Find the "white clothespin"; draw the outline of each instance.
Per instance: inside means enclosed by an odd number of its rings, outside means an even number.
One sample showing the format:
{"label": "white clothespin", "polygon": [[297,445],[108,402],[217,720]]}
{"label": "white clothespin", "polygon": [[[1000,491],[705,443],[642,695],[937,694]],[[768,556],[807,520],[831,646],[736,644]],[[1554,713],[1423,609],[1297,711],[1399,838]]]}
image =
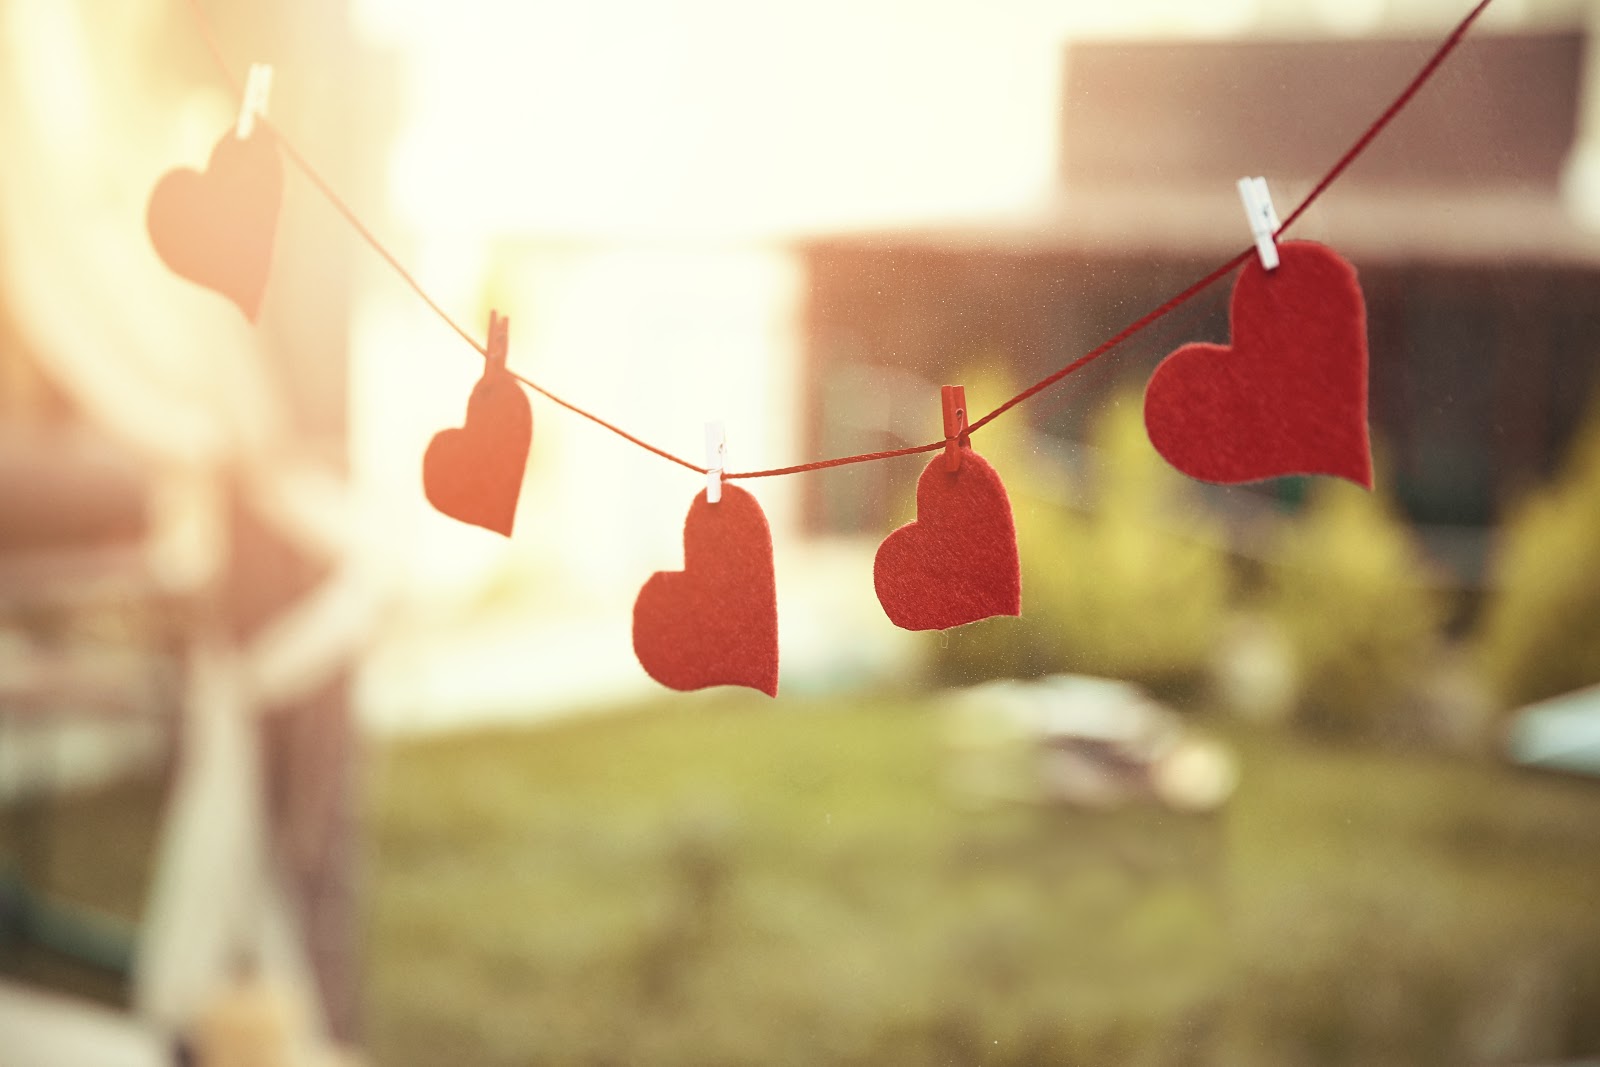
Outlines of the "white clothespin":
{"label": "white clothespin", "polygon": [[705,429],[707,480],[706,497],[708,503],[717,503],[721,500],[722,478],[726,462],[726,440],[723,422],[706,422]]}
{"label": "white clothespin", "polygon": [[1269,271],[1276,269],[1280,263],[1274,236],[1280,224],[1274,208],[1265,177],[1240,178],[1237,183],[1238,191],[1246,213],[1263,268]]}
{"label": "white clothespin", "polygon": [[272,68],[269,64],[251,64],[248,74],[236,128],[236,136],[243,141],[253,134],[256,115],[266,115],[272,80]]}

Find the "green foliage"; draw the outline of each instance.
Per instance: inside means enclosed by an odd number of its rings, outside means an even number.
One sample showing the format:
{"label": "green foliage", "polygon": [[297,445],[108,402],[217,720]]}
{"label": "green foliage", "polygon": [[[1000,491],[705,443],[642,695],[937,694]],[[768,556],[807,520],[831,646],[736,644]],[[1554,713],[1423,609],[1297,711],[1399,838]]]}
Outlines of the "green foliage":
{"label": "green foliage", "polygon": [[[965,683],[988,677],[1070,671],[1136,680],[1166,693],[1192,690],[1202,679],[1228,605],[1230,578],[1222,537],[1200,505],[1188,480],[1170,468],[1151,447],[1144,431],[1141,394],[1129,389],[1114,396],[1092,428],[1092,486],[1081,500],[1059,472],[1050,472],[1026,443],[1024,419],[1004,420],[985,428],[974,444],[1004,477],[1014,507],[1023,572],[1023,619],[992,620],[959,629],[940,639],[938,663],[942,680]],[[1005,397],[1014,390],[991,374],[973,376],[981,388],[969,389],[969,396]]]}
{"label": "green foliage", "polygon": [[1402,521],[1382,497],[1341,481],[1325,480],[1314,487],[1305,510],[1283,530],[1267,569],[1263,608],[1283,631],[1293,653],[1300,687],[1301,723],[1326,732],[1372,736],[1384,733],[1432,663],[1445,608],[1440,593],[1430,584],[1428,566]]}
{"label": "green foliage", "polygon": [[1223,536],[1198,502],[1190,482],[1167,465],[1148,442],[1143,425],[1141,396],[1136,392],[1123,392],[1100,418],[1091,437],[1100,460],[1093,508],[1070,525],[1060,567],[1040,579],[1044,594],[1057,605],[1068,661],[1089,672],[1144,681],[1158,688],[1194,683],[1206,669],[1227,608],[1230,578]]}
{"label": "green foliage", "polygon": [[1504,528],[1492,577],[1493,596],[1487,604],[1481,630],[1480,654],[1491,688],[1507,706],[1516,706],[1600,682],[1600,408],[1597,404],[1557,480],[1529,498]]}

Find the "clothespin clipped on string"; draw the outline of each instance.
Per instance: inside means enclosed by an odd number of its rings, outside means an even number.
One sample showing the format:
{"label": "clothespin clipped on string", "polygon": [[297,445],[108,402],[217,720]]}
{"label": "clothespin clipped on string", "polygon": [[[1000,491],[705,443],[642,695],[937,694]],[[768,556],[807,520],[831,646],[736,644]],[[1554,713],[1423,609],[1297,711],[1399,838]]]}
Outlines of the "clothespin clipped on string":
{"label": "clothespin clipped on string", "polygon": [[500,315],[497,311],[491,310],[491,314],[486,343],[486,370],[500,370],[505,368],[508,356],[509,317]]}
{"label": "clothespin clipped on string", "polygon": [[708,503],[714,504],[721,501],[722,479],[726,465],[726,439],[724,426],[721,421],[705,423],[705,431],[707,478],[706,498]]}
{"label": "clothespin clipped on string", "polygon": [[272,67],[267,64],[255,63],[249,69],[235,132],[238,139],[247,140],[253,134],[256,116],[266,116],[272,80]]}
{"label": "clothespin clipped on string", "polygon": [[942,386],[942,400],[946,469],[952,472],[959,470],[961,463],[961,449],[969,445],[968,424],[964,386]]}
{"label": "clothespin clipped on string", "polygon": [[1265,178],[1258,176],[1241,178],[1236,184],[1247,217],[1262,266],[1267,271],[1275,270],[1279,264],[1279,257],[1274,237],[1280,225]]}

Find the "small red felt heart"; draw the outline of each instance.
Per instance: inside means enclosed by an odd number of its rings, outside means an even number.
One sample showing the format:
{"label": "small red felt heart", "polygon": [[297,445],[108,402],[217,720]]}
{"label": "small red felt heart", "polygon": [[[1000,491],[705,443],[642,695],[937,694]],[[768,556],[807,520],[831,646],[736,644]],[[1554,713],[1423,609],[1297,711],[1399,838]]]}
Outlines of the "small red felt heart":
{"label": "small red felt heart", "polygon": [[426,497],[440,513],[510,537],[531,443],[532,415],[529,401],[516,379],[504,368],[490,365],[471,391],[464,427],[443,430],[433,437],[424,455],[423,480]]}
{"label": "small red felt heart", "polygon": [[909,630],[945,629],[997,615],[1019,616],[1021,605],[1020,565],[1011,505],[1000,477],[984,459],[969,449],[962,449],[960,468],[950,472],[943,454],[935,458],[923,471],[917,486],[917,519],[891,533],[880,545],[874,562],[874,584],[881,604],[893,624]]}
{"label": "small red felt heart", "polygon": [[650,676],[667,687],[686,691],[718,685],[743,685],[776,697],[778,682],[777,608],[771,534],[766,518],[754,497],[736,486],[725,483],[719,503],[708,503],[703,490],[695,499],[684,524],[685,571],[656,573],[647,580],[636,600],[633,617],[633,643],[638,660]]}
{"label": "small red felt heart", "polygon": [[164,175],[153,191],[147,210],[147,229],[156,251],[173,272],[232,299],[250,321],[255,322],[268,276],[283,185],[282,166],[273,135],[258,122],[250,138],[240,140],[231,130],[215,145],[205,172],[179,168]]}
{"label": "small red felt heart", "polygon": [[1354,267],[1329,248],[1315,242],[1297,241],[1279,244],[1280,267],[1268,273],[1253,256],[1238,276],[1231,300],[1231,346],[1196,343],[1179,348],[1159,365],[1145,392],[1145,423],[1152,445],[1178,470],[1200,480],[1232,484],[1286,475],[1333,474],[1371,489],[1372,469],[1367,422],[1367,346],[1364,302]]}

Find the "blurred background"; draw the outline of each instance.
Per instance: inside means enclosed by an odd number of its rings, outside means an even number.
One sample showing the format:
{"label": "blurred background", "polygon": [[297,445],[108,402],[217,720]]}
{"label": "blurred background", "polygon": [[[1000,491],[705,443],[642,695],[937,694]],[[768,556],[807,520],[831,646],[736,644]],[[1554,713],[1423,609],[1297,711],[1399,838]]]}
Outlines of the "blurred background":
{"label": "blurred background", "polygon": [[[1443,71],[1295,229],[1356,263],[1368,306],[1376,491],[1300,478],[1222,489],[1171,472],[1144,439],[1140,389],[1157,362],[1182,342],[1228,338],[1224,284],[974,437],[1012,493],[1023,566],[1024,615],[927,635],[895,630],[872,594],[874,548],[913,513],[920,456],[750,483],[774,527],[782,694],[661,691],[631,655],[631,603],[650,572],[682,567],[682,516],[704,481],[534,397],[534,443],[513,540],[447,520],[426,505],[418,471],[430,435],[459,421],[481,363],[291,170],[260,325],[163,267],[144,232],[149,190],[174,166],[200,167],[238,112],[184,0],[0,0],[0,1033],[0,1064],[219,1064],[1548,1064],[1600,1058],[1600,267],[1600,2],[1497,0]],[[216,0],[203,6],[232,65],[274,64],[270,116],[445,306],[480,335],[492,307],[510,315],[510,366],[657,445],[698,460],[705,420],[727,423],[730,467],[750,470],[937,439],[940,384],[962,383],[979,413],[1084,352],[1250,242],[1232,181],[1264,173],[1286,215],[1466,13],[1462,0],[1188,0],[808,3]]]}

